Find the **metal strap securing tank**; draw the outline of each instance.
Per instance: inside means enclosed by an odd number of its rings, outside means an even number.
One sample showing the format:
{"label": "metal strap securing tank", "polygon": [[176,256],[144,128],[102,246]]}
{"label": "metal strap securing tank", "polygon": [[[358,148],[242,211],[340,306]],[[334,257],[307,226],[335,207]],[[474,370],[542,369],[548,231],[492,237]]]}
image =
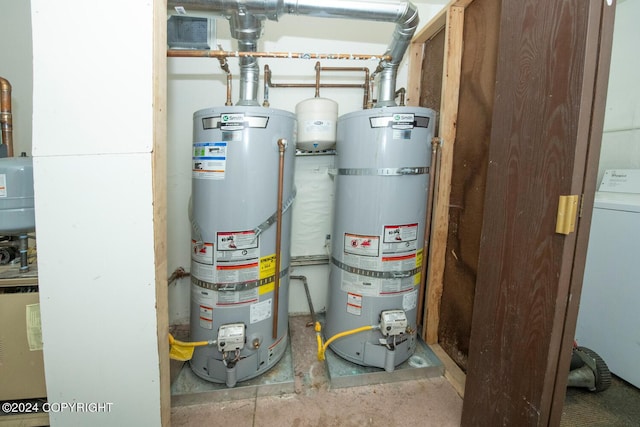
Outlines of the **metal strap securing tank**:
{"label": "metal strap securing tank", "polygon": [[[259,225],[254,228],[253,230],[255,234],[255,238],[259,237],[258,236],[272,225],[274,224],[277,218],[277,212],[274,212],[269,218]],[[292,204],[296,196],[297,190],[294,185],[291,196],[283,203],[282,210],[283,215],[287,211]]]}
{"label": "metal strap securing tank", "polygon": [[337,169],[337,175],[354,176],[393,176],[416,175],[429,174],[429,167],[402,167],[400,168],[347,168]]}
{"label": "metal strap securing tank", "polygon": [[193,210],[192,195],[189,199],[188,212],[188,216],[194,237],[196,241],[196,246],[198,250],[202,249],[204,243],[202,237],[201,230],[197,222],[193,217]]}
{"label": "metal strap securing tank", "polygon": [[400,271],[380,271],[370,270],[353,267],[343,263],[332,256],[331,260],[334,265],[343,270],[347,272],[373,278],[386,279],[397,279],[408,278],[413,276],[420,272],[421,268],[419,267],[410,270]]}
{"label": "metal strap securing tank", "polygon": [[[275,274],[266,278],[257,280],[243,282],[229,283],[213,283],[201,280],[191,276],[191,283],[202,288],[215,291],[233,292],[250,290],[258,287],[272,283],[275,281]],[[290,272],[288,267],[280,272],[280,278],[285,277]]]}

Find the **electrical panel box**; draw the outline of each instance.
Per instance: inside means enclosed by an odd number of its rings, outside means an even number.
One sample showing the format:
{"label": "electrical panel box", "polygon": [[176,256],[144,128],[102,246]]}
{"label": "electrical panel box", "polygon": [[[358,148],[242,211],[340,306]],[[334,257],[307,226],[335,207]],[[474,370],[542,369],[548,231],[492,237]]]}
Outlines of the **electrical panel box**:
{"label": "electrical panel box", "polygon": [[233,323],[221,325],[218,331],[217,344],[219,352],[225,352],[241,350],[244,348],[245,340],[245,327],[244,323]]}
{"label": "electrical panel box", "polygon": [[382,312],[381,311],[380,329],[382,334],[386,336],[395,336],[404,334],[406,332],[408,324],[406,313],[402,310],[387,310]]}

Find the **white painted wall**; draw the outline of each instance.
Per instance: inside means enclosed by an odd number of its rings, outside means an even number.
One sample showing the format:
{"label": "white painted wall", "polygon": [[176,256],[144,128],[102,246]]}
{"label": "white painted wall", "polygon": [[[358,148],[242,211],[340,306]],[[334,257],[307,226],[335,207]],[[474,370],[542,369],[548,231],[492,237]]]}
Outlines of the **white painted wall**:
{"label": "white painted wall", "polygon": [[96,413],[67,410],[49,413],[52,426],[160,425],[160,384],[156,310],[152,183],[153,103],[153,2],[132,2],[125,0],[106,2],[32,0],[33,54],[33,143],[38,259],[45,370],[48,400],[53,403],[111,403],[110,412]]}
{"label": "white painted wall", "polygon": [[[169,273],[179,266],[190,269],[190,227],[186,211],[191,190],[191,170],[192,114],[199,109],[224,105],[226,95],[225,76],[215,59],[168,58],[168,201]],[[262,51],[328,53],[350,53],[383,54],[390,42],[396,24],[351,20],[315,18],[304,16],[285,15],[277,22],[265,20],[264,33],[257,48]],[[312,158],[298,157],[296,161],[296,183],[298,194],[293,209],[292,256],[326,254],[324,248],[326,235],[331,233],[332,197],[333,187],[326,171],[332,164],[332,158],[322,157]],[[261,58],[259,64],[262,76],[263,65],[268,64],[273,74],[272,82],[314,83],[314,60],[267,59]],[[293,267],[291,275],[307,275],[315,309],[320,311],[327,303],[329,266]],[[187,323],[189,315],[189,279],[181,279],[169,288],[170,323]],[[269,98],[271,107],[295,112],[296,103],[314,96],[314,89],[272,89]],[[355,89],[321,89],[321,96],[333,99],[339,103],[339,115],[362,109],[363,91]],[[289,313],[308,313],[307,300],[301,283],[293,282],[290,288]],[[446,0],[420,0],[414,2],[419,9],[421,28],[446,4]],[[230,38],[229,26],[226,20],[217,18],[217,42],[226,50],[236,50],[236,41]],[[364,73],[325,73],[322,81],[362,83]],[[365,67],[375,69],[377,61],[353,61],[321,60],[322,66]],[[238,101],[237,60],[229,59],[231,71],[235,75],[232,102]],[[407,86],[407,60],[400,65],[397,88]],[[261,85],[257,101],[262,102],[263,93]],[[213,16],[194,12],[192,16]]]}
{"label": "white painted wall", "polygon": [[619,168],[640,169],[640,85],[637,78],[640,73],[640,57],[637,46],[640,39],[640,2],[634,0],[618,1],[616,12],[612,53],[603,137],[598,177],[598,182],[600,182],[606,169]]}
{"label": "white painted wall", "polygon": [[0,0],[0,76],[8,80],[12,86],[12,111],[14,154],[19,155],[24,152],[31,156],[31,145],[32,81],[33,77],[32,68],[32,43],[30,9],[30,1]]}

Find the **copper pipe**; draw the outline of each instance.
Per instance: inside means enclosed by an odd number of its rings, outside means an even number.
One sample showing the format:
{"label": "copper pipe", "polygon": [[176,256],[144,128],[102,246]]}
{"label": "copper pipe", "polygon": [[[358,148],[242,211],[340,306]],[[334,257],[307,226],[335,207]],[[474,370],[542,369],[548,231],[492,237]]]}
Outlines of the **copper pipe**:
{"label": "copper pipe", "polygon": [[279,295],[281,257],[281,244],[282,222],[283,210],[282,206],[283,202],[284,161],[284,155],[287,141],[284,139],[277,140],[279,151],[278,187],[277,201],[276,222],[276,259],[275,272],[274,295],[274,311],[272,331],[273,331],[273,339],[277,339],[278,325]]}
{"label": "copper pipe", "polygon": [[364,90],[363,105],[363,109],[367,109],[371,107],[369,104],[370,80],[370,72],[369,68],[365,67],[321,67],[321,71],[342,71],[361,72],[365,72],[365,81],[363,85],[357,87],[362,87]]}
{"label": "copper pipe", "polygon": [[272,81],[271,80],[271,72],[268,65],[266,63],[264,66],[264,85],[263,94],[264,98],[262,106],[264,107],[268,107],[270,106],[269,99],[269,87],[268,82]]}
{"label": "copper pipe", "polygon": [[231,98],[232,96],[232,75],[229,69],[228,63],[224,57],[220,57],[219,59],[221,69],[226,73],[227,77],[226,90],[227,88],[227,95],[226,99],[225,106],[233,106]]}
{"label": "copper pipe", "polygon": [[426,317],[426,313],[421,316],[421,312],[423,311],[425,290],[427,285],[427,266],[429,257],[431,224],[433,212],[433,201],[435,186],[435,179],[437,160],[437,153],[439,152],[440,138],[433,138],[432,142],[431,161],[429,172],[429,179],[425,222],[424,239],[422,257],[421,274],[418,298],[418,308],[417,312],[419,321],[419,326],[422,326],[423,321]]}
{"label": "copper pipe", "polygon": [[167,57],[193,57],[216,58],[223,57],[227,58],[234,57],[257,57],[296,59],[328,59],[351,60],[368,60],[379,59],[388,61],[392,58],[388,55],[360,54],[322,53],[304,53],[282,52],[261,52],[239,51],[205,50],[189,50],[167,49]]}
{"label": "copper pipe", "polygon": [[7,149],[7,157],[13,157],[13,145],[12,122],[11,88],[9,81],[1,77],[0,78],[0,122],[2,139],[2,143],[6,145]]}
{"label": "copper pipe", "polygon": [[320,62],[318,61],[315,66],[316,75],[315,92],[315,96],[316,98],[320,97],[320,92],[319,94],[320,88],[320,73],[321,69]]}
{"label": "copper pipe", "polygon": [[[320,67],[320,62],[317,62],[315,67],[316,75],[316,79],[315,83],[273,83],[271,79],[272,74],[268,65],[264,65],[264,86],[265,100],[262,106],[268,106],[268,90],[270,87],[277,88],[315,88],[315,98],[319,97],[319,88],[357,88],[364,89],[363,105],[363,109],[370,108],[369,101],[370,84],[369,69],[365,67]],[[320,83],[320,71],[356,71],[365,73],[365,82],[361,84],[337,83],[333,84],[325,83]]]}

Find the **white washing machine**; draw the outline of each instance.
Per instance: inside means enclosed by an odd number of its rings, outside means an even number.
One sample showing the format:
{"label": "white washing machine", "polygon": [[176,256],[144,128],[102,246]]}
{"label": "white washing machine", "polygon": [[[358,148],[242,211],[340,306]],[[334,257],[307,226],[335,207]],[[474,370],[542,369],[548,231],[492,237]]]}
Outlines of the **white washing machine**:
{"label": "white washing machine", "polygon": [[590,348],[600,355],[614,374],[640,389],[640,170],[607,170],[595,198],[593,214],[576,334],[578,345]]}

